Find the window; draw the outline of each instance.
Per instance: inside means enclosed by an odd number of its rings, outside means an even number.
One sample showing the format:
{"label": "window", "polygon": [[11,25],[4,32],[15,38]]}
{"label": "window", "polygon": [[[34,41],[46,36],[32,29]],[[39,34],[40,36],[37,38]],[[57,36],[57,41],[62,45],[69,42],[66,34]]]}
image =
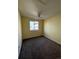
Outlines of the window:
{"label": "window", "polygon": [[30,31],[34,31],[39,30],[39,22],[37,21],[30,21]]}

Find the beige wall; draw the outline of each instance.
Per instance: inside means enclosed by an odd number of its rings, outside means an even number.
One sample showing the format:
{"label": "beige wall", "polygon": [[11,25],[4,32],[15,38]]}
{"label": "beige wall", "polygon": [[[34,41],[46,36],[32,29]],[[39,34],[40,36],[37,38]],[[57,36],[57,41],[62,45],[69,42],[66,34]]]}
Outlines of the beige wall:
{"label": "beige wall", "polygon": [[20,53],[20,51],[22,43],[22,37],[21,26],[21,17],[19,11],[18,14],[18,53]]}
{"label": "beige wall", "polygon": [[[30,31],[29,28],[29,21],[32,20],[34,20],[27,17],[22,17],[24,16],[21,17],[22,25],[22,39],[25,39],[38,36],[43,35],[44,32],[44,36],[45,36],[50,39],[58,43],[59,44],[61,44],[61,16],[62,15],[58,14],[57,15],[50,18],[44,20],[40,20],[39,23],[39,29],[40,27],[39,31]],[[44,22],[44,27],[43,25]]]}
{"label": "beige wall", "polygon": [[21,20],[22,22],[22,39],[25,39],[33,37],[39,36],[43,34],[43,20],[40,20],[39,23],[39,30],[37,31],[30,31],[29,28],[30,30],[29,25],[29,21],[32,20],[34,20],[27,17],[23,17],[23,15]]}
{"label": "beige wall", "polygon": [[48,38],[58,43],[59,44],[61,44],[61,15],[59,14],[57,15],[52,17],[45,20],[44,21],[44,35]]}

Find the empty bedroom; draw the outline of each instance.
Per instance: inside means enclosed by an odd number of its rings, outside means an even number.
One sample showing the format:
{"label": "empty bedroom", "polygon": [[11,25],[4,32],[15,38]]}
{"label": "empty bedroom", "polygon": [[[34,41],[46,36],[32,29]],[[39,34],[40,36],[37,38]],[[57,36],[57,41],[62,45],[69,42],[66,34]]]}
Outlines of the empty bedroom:
{"label": "empty bedroom", "polygon": [[19,36],[18,34],[19,39],[18,40],[18,54],[19,52],[18,56],[19,55],[18,59],[61,59],[61,0],[18,0],[18,26],[19,24],[18,29],[19,33],[18,31]]}

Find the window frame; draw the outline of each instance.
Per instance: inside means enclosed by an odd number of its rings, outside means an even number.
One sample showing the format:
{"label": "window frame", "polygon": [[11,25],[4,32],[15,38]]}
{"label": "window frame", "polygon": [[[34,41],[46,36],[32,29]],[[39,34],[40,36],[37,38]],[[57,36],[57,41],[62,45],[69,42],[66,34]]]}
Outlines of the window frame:
{"label": "window frame", "polygon": [[[35,20],[31,20],[29,22],[29,30],[31,31],[39,31],[39,21]],[[31,21],[34,22],[38,22],[38,29],[36,30],[36,29],[31,30],[30,27],[31,27],[30,24]],[[34,27],[35,28],[35,24]]]}

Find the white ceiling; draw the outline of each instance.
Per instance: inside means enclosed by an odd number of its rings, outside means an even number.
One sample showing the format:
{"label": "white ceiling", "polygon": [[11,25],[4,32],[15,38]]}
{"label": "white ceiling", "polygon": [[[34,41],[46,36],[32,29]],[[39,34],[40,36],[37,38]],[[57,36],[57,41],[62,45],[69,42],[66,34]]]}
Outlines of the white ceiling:
{"label": "white ceiling", "polygon": [[[53,16],[60,12],[61,12],[61,0],[20,0],[18,1],[19,11],[20,11],[22,16],[26,16],[31,17],[37,19],[45,19],[49,17]],[[39,11],[40,13],[40,17],[38,17]]]}

